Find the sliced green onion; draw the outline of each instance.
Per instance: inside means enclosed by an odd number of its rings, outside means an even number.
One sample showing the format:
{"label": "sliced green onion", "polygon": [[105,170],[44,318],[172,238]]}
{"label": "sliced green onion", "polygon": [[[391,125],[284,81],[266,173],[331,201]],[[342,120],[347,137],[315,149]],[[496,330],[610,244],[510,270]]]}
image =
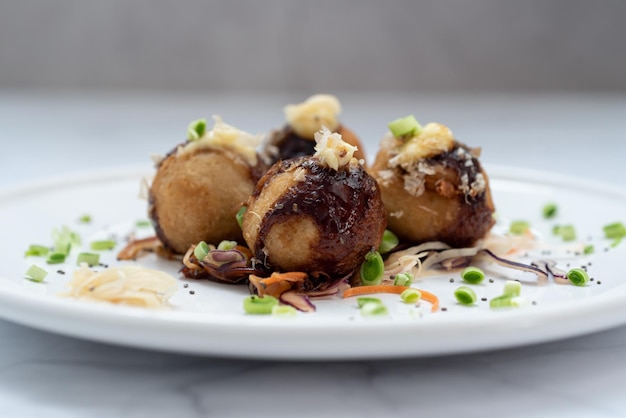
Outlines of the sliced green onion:
{"label": "sliced green onion", "polygon": [[397,236],[393,232],[389,230],[385,230],[383,234],[382,240],[379,246],[378,250],[380,254],[384,254],[390,251],[394,248],[399,244],[399,240]]}
{"label": "sliced green onion", "polygon": [[90,247],[93,250],[99,251],[100,250],[110,250],[116,247],[116,242],[112,240],[102,240],[100,241],[95,241],[91,242]]}
{"label": "sliced green onion", "polygon": [[217,249],[220,250],[230,250],[236,247],[237,246],[237,242],[236,241],[222,240],[218,245]]}
{"label": "sliced green onion", "polygon": [[595,248],[593,245],[589,244],[590,245],[586,245],[583,250],[583,253],[587,255],[589,254],[593,254],[595,250]]}
{"label": "sliced green onion", "polygon": [[48,274],[46,270],[38,266],[33,264],[27,270],[25,274],[26,278],[27,278],[32,281],[37,282],[42,282],[47,275]]}
{"label": "sliced green onion", "polygon": [[543,216],[544,218],[549,219],[555,217],[558,211],[558,208],[556,204],[552,203],[549,203],[544,206],[542,210]]}
{"label": "sliced green onion", "polygon": [[414,289],[410,288],[403,291],[400,295],[401,300],[405,303],[417,303],[421,297],[421,292],[420,292],[416,289]]}
{"label": "sliced green onion", "polygon": [[274,306],[278,305],[278,300],[274,297],[267,295],[260,297],[256,295],[251,295],[244,298],[243,302],[243,306],[245,313],[250,314],[256,315],[260,315],[271,314]]}
{"label": "sliced green onion", "polygon": [[626,226],[621,222],[613,222],[615,223],[608,224],[603,227],[604,234],[607,239],[620,239],[626,237]]}
{"label": "sliced green onion", "polygon": [[521,220],[517,220],[519,221],[515,221],[510,224],[509,232],[514,235],[521,235],[525,233],[530,229],[530,225],[529,222]]}
{"label": "sliced green onion", "polygon": [[47,264],[59,264],[64,263],[67,256],[65,253],[59,252],[54,252],[49,254],[48,255],[46,261]]}
{"label": "sliced green onion", "polygon": [[136,227],[143,228],[151,226],[151,222],[147,220],[139,220],[135,222]]}
{"label": "sliced green onion", "polygon": [[520,296],[501,295],[494,298],[490,300],[490,308],[514,308],[523,306],[527,304],[527,300]]}
{"label": "sliced green onion", "polygon": [[564,241],[574,241],[576,238],[576,231],[573,225],[564,225],[566,226],[561,226],[559,229],[559,234]]}
{"label": "sliced green onion", "polygon": [[394,137],[399,138],[405,136],[413,136],[417,135],[422,131],[422,127],[413,115],[410,115],[405,117],[394,120],[388,124],[388,128],[389,128]]}
{"label": "sliced green onion", "polygon": [[395,276],[394,281],[394,285],[397,286],[410,286],[414,279],[413,274],[407,272],[405,273],[400,273],[396,275]]}
{"label": "sliced green onion", "polygon": [[560,225],[554,225],[552,229],[552,234],[557,236],[560,235],[561,227]]}
{"label": "sliced green onion", "polygon": [[87,223],[91,223],[92,219],[92,217],[88,214],[84,214],[79,218],[79,222],[87,224]]}
{"label": "sliced green onion", "polygon": [[243,217],[248,207],[242,206],[238,211],[236,215],[236,219],[239,226],[242,227]]}
{"label": "sliced green onion", "polygon": [[77,265],[81,266],[81,264],[85,263],[90,266],[94,266],[98,264],[100,260],[100,256],[99,254],[91,253],[79,253],[77,257]]}
{"label": "sliced green onion", "polygon": [[479,284],[484,280],[485,276],[484,272],[479,268],[470,266],[465,268],[461,273],[461,278],[466,282],[472,284]]}
{"label": "sliced green onion", "polygon": [[371,251],[366,254],[365,259],[361,266],[360,271],[361,281],[363,285],[378,285],[382,283],[383,276],[384,272],[384,263],[380,254],[376,251]]}
{"label": "sliced green onion", "polygon": [[372,302],[368,302],[363,305],[360,309],[361,315],[369,317],[374,316],[384,316],[388,315],[388,309],[384,304],[380,303]]}
{"label": "sliced green onion", "polygon": [[25,253],[25,256],[44,256],[48,254],[49,250],[49,248],[45,246],[33,244],[29,246]]}
{"label": "sliced green onion", "polygon": [[617,247],[621,242],[622,240],[622,238],[618,238],[616,239],[609,245],[613,248]]}
{"label": "sliced green onion", "polygon": [[297,311],[293,306],[287,305],[274,305],[271,310],[271,314],[274,316],[288,317],[292,317],[297,315]]}
{"label": "sliced green onion", "polygon": [[372,297],[358,297],[357,300],[358,307],[361,308],[367,303],[376,303],[383,304],[382,300],[378,298]]}
{"label": "sliced green onion", "polygon": [[585,286],[589,281],[589,277],[588,273],[584,270],[580,268],[575,268],[568,271],[566,275],[569,280],[573,285],[578,286]]}
{"label": "sliced green onion", "polygon": [[209,252],[209,247],[207,243],[203,241],[201,241],[195,246],[194,251],[194,256],[195,256],[197,260],[201,261],[205,259]]}
{"label": "sliced green onion", "polygon": [[187,132],[187,136],[188,140],[193,141],[200,139],[206,131],[207,123],[206,119],[199,119],[191,122],[188,126]]}
{"label": "sliced green onion", "polygon": [[458,303],[465,305],[471,305],[475,303],[477,299],[476,292],[475,294],[474,290],[467,286],[460,286],[455,290],[454,295]]}
{"label": "sliced green onion", "polygon": [[504,296],[508,296],[513,297],[522,295],[521,294],[521,289],[522,287],[520,282],[518,281],[512,280],[508,280],[505,284],[504,286],[503,293]]}
{"label": "sliced green onion", "polygon": [[54,229],[52,235],[52,239],[53,237],[55,251],[60,253],[69,254],[72,246],[80,245],[81,241],[80,236],[76,233],[70,230],[67,226],[63,226],[60,230]]}

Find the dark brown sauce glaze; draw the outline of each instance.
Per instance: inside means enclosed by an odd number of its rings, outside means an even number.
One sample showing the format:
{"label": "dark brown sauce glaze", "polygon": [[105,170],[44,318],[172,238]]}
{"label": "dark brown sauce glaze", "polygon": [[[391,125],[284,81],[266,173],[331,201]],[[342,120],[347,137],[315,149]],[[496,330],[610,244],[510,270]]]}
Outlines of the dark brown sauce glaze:
{"label": "dark brown sauce glaze", "polygon": [[306,267],[307,272],[323,272],[335,278],[351,273],[359,266],[367,252],[378,245],[386,224],[386,216],[376,181],[360,166],[344,167],[337,171],[320,165],[319,160],[315,157],[302,157],[276,163],[258,184],[252,197],[256,198],[262,191],[264,186],[275,175],[302,167],[306,173],[305,180],[299,181],[276,200],[274,206],[267,211],[262,221],[255,245],[255,258],[266,261],[265,265],[271,265],[273,256],[264,253],[265,244],[264,240],[273,225],[280,223],[295,215],[304,215],[314,221],[318,228],[320,239],[314,252],[316,257]]}
{"label": "dark brown sauce glaze", "polygon": [[[459,209],[453,222],[448,222],[444,228],[439,231],[437,235],[429,238],[442,241],[454,247],[466,247],[472,245],[489,231],[495,222],[493,218],[494,207],[487,183],[488,180],[477,157],[479,153],[463,144],[458,142],[452,150],[424,160],[428,164],[434,167],[438,166],[444,169],[433,175],[426,175],[425,180],[426,190],[433,191],[449,199],[454,199],[458,201]],[[486,186],[484,190],[480,192],[471,191],[467,192],[460,188],[462,177],[467,176],[466,184],[470,185],[478,179],[479,174],[483,176]],[[450,176],[451,171],[454,175]]]}
{"label": "dark brown sauce glaze", "polygon": [[271,162],[273,163],[279,160],[284,160],[312,155],[315,153],[315,148],[316,143],[313,139],[309,139],[298,136],[289,125],[285,125],[282,129],[273,132],[269,140],[268,146],[277,148],[273,153],[266,147],[267,152],[270,156]]}

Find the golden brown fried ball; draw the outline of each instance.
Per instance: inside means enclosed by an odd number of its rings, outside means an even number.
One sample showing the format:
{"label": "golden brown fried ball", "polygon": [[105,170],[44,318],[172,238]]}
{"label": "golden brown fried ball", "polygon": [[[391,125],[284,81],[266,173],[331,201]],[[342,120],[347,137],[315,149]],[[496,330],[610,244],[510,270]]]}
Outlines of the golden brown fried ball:
{"label": "golden brown fried ball", "polygon": [[[418,243],[430,241],[442,241],[454,247],[470,246],[486,235],[495,222],[493,216],[495,210],[490,190],[488,177],[478,161],[479,150],[471,149],[455,140],[451,144],[445,151],[432,156],[411,161],[404,160],[400,165],[395,158],[401,151],[402,146],[401,141],[389,135],[383,142],[370,171],[380,185],[382,197],[388,216],[388,228],[398,235],[402,240],[412,243]],[[437,133],[442,125],[435,129],[427,125]]]}
{"label": "golden brown fried ball", "polygon": [[366,253],[380,244],[385,227],[385,213],[378,186],[373,178],[353,158],[353,163],[335,170],[320,163],[319,157],[308,156],[276,163],[259,182],[248,202],[242,225],[245,240],[257,259],[269,267],[283,271],[323,272],[333,278],[342,277],[355,271],[362,263]]}

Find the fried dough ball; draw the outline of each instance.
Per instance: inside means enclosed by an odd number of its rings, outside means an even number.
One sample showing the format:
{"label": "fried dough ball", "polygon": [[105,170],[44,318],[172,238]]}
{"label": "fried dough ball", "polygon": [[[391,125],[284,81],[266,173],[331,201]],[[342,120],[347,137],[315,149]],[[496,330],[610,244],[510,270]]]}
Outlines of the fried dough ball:
{"label": "fried dough ball", "polygon": [[480,150],[470,148],[456,141],[452,133],[444,124],[430,123],[414,132],[396,137],[389,132],[382,141],[380,150],[370,171],[380,185],[382,197],[388,216],[388,228],[398,235],[402,240],[417,243],[432,241],[442,241],[454,247],[468,247],[485,236],[494,224],[493,214],[495,210],[490,191],[488,178],[478,160]]}
{"label": "fried dough ball", "polygon": [[340,134],[345,142],[357,147],[354,158],[365,160],[365,154],[361,142],[355,133],[339,122],[338,116],[341,111],[341,106],[337,98],[331,95],[315,95],[308,98],[305,102],[286,106],[284,110],[287,123],[282,129],[274,131],[270,134],[264,146],[264,152],[272,163],[280,159],[286,159],[315,154],[315,142],[314,135],[323,127]]}
{"label": "fried dough ball", "polygon": [[190,136],[190,140],[173,150],[159,164],[149,192],[149,215],[155,228],[157,235],[165,247],[176,253],[184,253],[193,244],[203,241],[216,244],[223,240],[242,240],[241,230],[236,220],[236,213],[251,194],[261,171],[265,171],[256,155],[255,147],[259,139],[224,123],[217,117],[213,130]]}
{"label": "fried dough ball", "polygon": [[324,130],[316,135],[318,143],[316,155],[276,162],[259,182],[248,202],[242,225],[244,238],[255,257],[269,267],[283,271],[300,271],[310,273],[324,273],[332,278],[339,278],[352,273],[359,267],[368,251],[379,246],[386,225],[384,209],[378,185],[353,156],[354,147],[342,141],[339,134]]}

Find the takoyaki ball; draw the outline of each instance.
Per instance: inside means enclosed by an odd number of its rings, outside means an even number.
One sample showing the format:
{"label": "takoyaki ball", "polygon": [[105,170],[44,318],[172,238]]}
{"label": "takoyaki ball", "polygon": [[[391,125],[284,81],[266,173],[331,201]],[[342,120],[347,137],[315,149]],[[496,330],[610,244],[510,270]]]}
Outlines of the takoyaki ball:
{"label": "takoyaki ball", "polygon": [[385,136],[370,172],[378,181],[388,217],[388,227],[402,239],[411,243],[418,243],[430,241],[442,241],[454,247],[470,246],[485,236],[494,224],[493,214],[495,210],[490,191],[488,178],[479,161],[480,149],[472,149],[457,141],[448,127],[437,123],[430,123],[421,128],[411,116],[417,125],[415,129],[396,137],[390,132]]}
{"label": "takoyaki ball", "polygon": [[340,134],[343,140],[357,148],[354,154],[354,158],[365,160],[365,154],[361,143],[355,133],[341,124],[338,118],[341,111],[341,104],[335,96],[322,94],[309,97],[304,103],[287,105],[284,109],[286,124],[282,129],[271,132],[266,141],[263,148],[264,153],[272,163],[280,160],[315,154],[315,142],[314,135],[323,127]]}
{"label": "takoyaki ball", "polygon": [[251,194],[260,176],[258,172],[267,170],[259,168],[260,162],[255,149],[259,142],[259,138],[228,125],[217,118],[212,130],[199,129],[200,133],[193,134],[193,129],[188,141],[171,152],[159,163],[149,191],[149,214],[158,236],[165,248],[181,254],[187,251],[190,245],[203,241],[216,244],[223,240],[242,240],[241,230],[236,220],[236,213]]}
{"label": "takoyaki ball", "polygon": [[339,278],[352,273],[360,266],[368,252],[380,244],[386,225],[386,216],[377,183],[354,157],[355,148],[342,140],[340,135],[323,129],[317,136],[317,152],[312,156],[307,156],[276,162],[258,183],[248,202],[242,225],[244,238],[256,258],[270,268],[281,271],[300,271],[308,273],[324,273],[332,278]]}

